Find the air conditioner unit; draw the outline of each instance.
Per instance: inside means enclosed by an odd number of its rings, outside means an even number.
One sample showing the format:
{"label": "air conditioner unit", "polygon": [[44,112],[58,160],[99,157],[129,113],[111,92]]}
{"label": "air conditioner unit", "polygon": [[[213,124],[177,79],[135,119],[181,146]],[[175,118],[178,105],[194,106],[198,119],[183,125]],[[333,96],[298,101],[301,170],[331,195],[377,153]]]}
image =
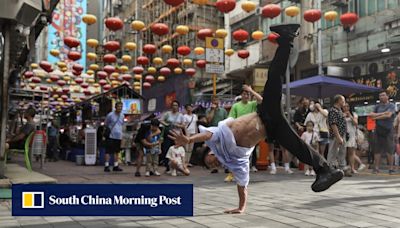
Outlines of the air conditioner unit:
{"label": "air conditioner unit", "polygon": [[85,164],[88,165],[94,165],[96,164],[97,144],[97,133],[96,129],[92,128],[89,128],[85,129]]}
{"label": "air conditioner unit", "polygon": [[358,66],[354,66],[351,70],[351,73],[352,77],[359,77],[365,75],[366,75],[367,71],[366,73],[366,66],[364,65],[356,65]]}
{"label": "air conditioner unit", "polygon": [[331,1],[331,5],[333,5],[339,7],[343,7],[347,6],[349,1],[347,0],[333,0]]}
{"label": "air conditioner unit", "polygon": [[374,75],[381,72],[385,71],[385,64],[384,64],[380,62],[373,62],[368,64],[367,75]]}

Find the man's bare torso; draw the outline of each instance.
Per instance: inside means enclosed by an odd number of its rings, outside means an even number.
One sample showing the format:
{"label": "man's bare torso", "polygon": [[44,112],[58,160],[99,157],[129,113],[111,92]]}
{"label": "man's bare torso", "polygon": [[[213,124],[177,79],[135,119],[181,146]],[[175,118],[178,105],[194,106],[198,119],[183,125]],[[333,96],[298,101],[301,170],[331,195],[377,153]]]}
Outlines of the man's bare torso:
{"label": "man's bare torso", "polygon": [[234,120],[227,123],[227,125],[232,131],[238,146],[247,147],[252,147],[259,143],[260,141],[265,139],[266,133],[265,127],[261,119],[257,113],[252,113],[240,117]]}

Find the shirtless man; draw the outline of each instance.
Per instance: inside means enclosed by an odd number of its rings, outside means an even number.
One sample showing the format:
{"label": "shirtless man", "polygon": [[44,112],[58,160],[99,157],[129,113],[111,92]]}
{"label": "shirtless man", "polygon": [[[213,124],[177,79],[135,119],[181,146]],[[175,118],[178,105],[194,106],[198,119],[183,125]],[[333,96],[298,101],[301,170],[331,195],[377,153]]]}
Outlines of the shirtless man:
{"label": "shirtless man", "polygon": [[224,211],[227,213],[244,213],[247,200],[247,187],[249,180],[249,157],[255,145],[266,138],[270,141],[275,140],[286,149],[297,157],[300,161],[313,167],[317,174],[316,180],[312,185],[313,192],[320,192],[325,190],[338,181],[343,178],[343,172],[330,167],[325,159],[316,151],[304,143],[290,126],[287,121],[282,112],[281,104],[282,90],[282,83],[281,78],[285,75],[293,39],[297,36],[300,25],[296,24],[270,26],[270,30],[279,34],[280,36],[277,40],[279,45],[269,70],[268,80],[264,88],[263,99],[262,104],[258,106],[258,113],[253,113],[242,116],[236,119],[229,118],[219,123],[217,127],[204,128],[200,126],[201,133],[188,137],[179,132],[171,132],[170,138],[174,140],[176,145],[185,145],[189,143],[205,141],[211,152],[206,154],[204,161],[207,166],[217,166],[220,162],[230,170],[234,175],[237,185],[239,197],[239,207],[235,209]]}

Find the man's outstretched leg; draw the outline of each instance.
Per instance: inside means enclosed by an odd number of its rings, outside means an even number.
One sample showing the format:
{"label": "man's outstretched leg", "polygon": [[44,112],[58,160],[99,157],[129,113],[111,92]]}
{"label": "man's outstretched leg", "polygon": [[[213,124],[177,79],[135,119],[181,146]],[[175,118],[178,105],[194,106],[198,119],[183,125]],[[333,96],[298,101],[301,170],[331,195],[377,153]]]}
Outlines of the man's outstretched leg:
{"label": "man's outstretched leg", "polygon": [[279,34],[278,42],[279,46],[269,69],[268,80],[264,88],[263,98],[263,102],[259,109],[260,116],[261,116],[266,124],[268,130],[267,134],[270,139],[274,139],[291,153],[295,155],[299,160],[307,164],[312,165],[317,174],[317,178],[312,187],[313,191],[319,192],[328,189],[331,185],[340,180],[343,176],[342,172],[331,169],[324,158],[316,151],[304,143],[290,126],[283,114],[281,105],[282,89],[282,79],[286,72],[290,51],[293,40],[297,35],[297,32],[299,28],[299,24],[290,24],[288,25],[282,25],[272,26],[270,30]]}

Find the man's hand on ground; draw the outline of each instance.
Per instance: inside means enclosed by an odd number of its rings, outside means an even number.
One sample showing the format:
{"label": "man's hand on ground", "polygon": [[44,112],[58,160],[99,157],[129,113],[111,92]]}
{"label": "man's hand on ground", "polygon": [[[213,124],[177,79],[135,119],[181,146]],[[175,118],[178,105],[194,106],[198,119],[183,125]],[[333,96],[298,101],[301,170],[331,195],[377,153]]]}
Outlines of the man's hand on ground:
{"label": "man's hand on ground", "polygon": [[235,209],[225,210],[224,213],[231,214],[240,214],[244,213],[244,209],[241,209],[237,208]]}

